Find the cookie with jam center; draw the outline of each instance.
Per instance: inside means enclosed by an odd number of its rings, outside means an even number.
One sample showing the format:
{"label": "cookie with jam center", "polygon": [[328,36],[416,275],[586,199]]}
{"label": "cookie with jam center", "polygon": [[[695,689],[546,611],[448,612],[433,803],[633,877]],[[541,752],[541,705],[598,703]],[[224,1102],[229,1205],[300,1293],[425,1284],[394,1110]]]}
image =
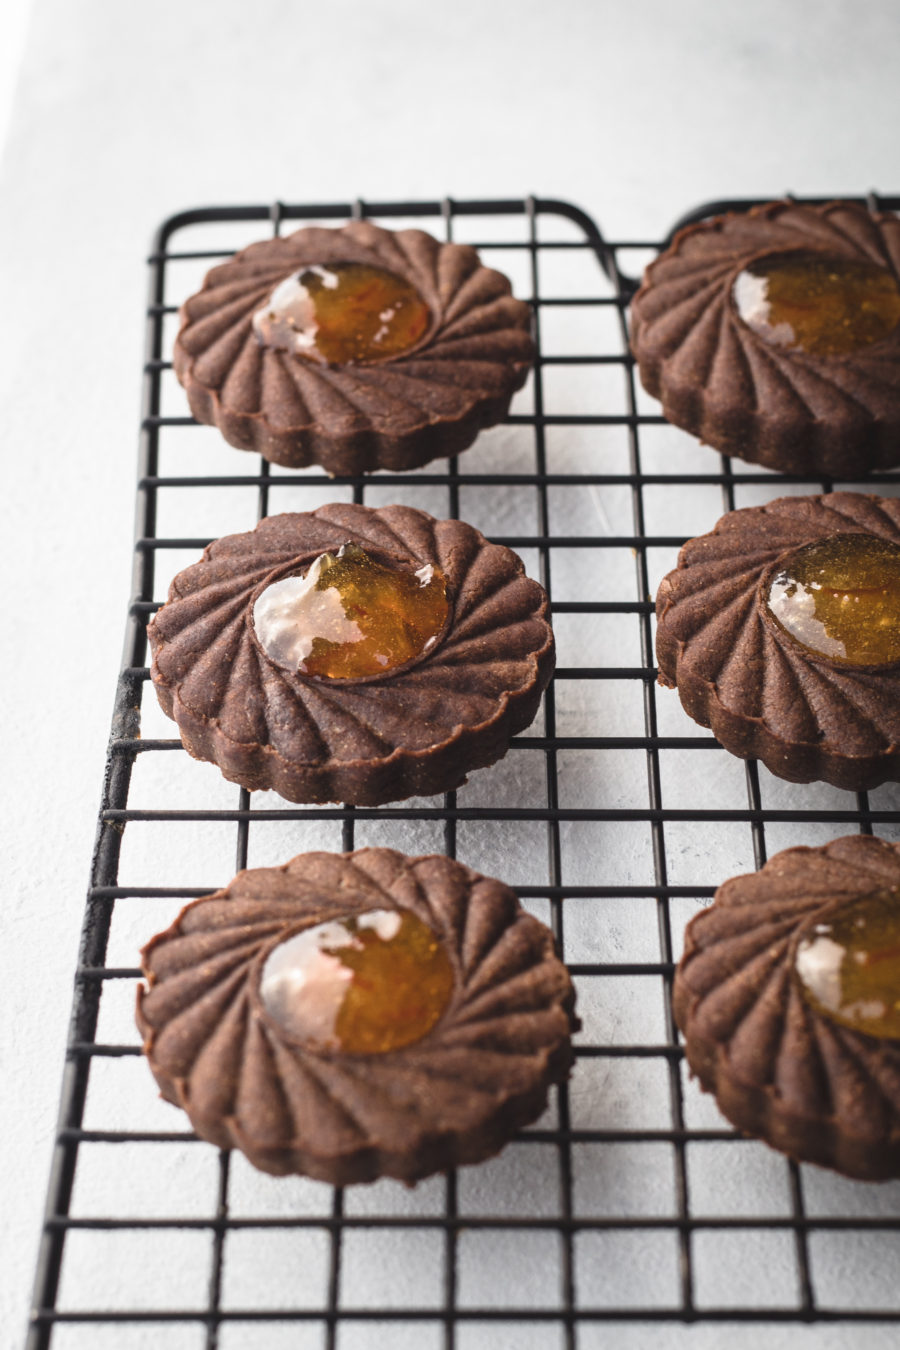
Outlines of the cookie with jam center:
{"label": "cookie with jam center", "polygon": [[855,791],[900,779],[900,501],[850,492],[824,495],[778,499],[762,507],[737,510],[722,517],[711,533],[687,542],[680,554],[677,568],[662,580],[656,597],[659,683],[677,688],[683,707],[695,721],[710,728],[726,749],[743,758],[758,758],[776,775],[797,783],[818,779]]}
{"label": "cookie with jam center", "polygon": [[332,475],[357,474],[378,468],[405,470],[468,448],[480,430],[504,419],[513,393],[523,386],[534,357],[529,306],[513,297],[508,279],[483,265],[469,245],[441,244],[421,230],[388,231],[368,222],[354,222],[340,229],[309,227],[287,236],[254,243],[208,273],[201,290],[183,304],[173,366],[197,421],[216,425],[232,447],[258,452],[273,463],[299,468],[316,462]]}
{"label": "cookie with jam center", "polygon": [[871,212],[857,204],[839,201],[816,207],[783,201],[707,220],[679,231],[668,249],[649,266],[631,309],[631,342],[645,390],[661,401],[666,418],[722,452],[786,472],[850,476],[900,463],[900,219],[893,214]]}
{"label": "cookie with jam center", "polygon": [[278,867],[242,871],[226,888],[187,906],[167,931],[152,939],[143,950],[137,1019],[149,1063],[164,1098],[185,1109],[198,1135],[222,1148],[239,1148],[259,1169],[276,1174],[300,1173],[339,1185],[389,1176],[411,1183],[434,1172],[492,1156],[522,1126],[542,1113],[550,1086],[567,1079],[572,1062],[574,989],[548,929],[523,910],[511,889],[444,856],[408,857],[388,848],[366,848],[350,854],[309,853]]}
{"label": "cookie with jam center", "polygon": [[778,853],[757,873],[730,879],[717,890],[713,905],[690,921],[674,986],[674,1008],[691,1070],[734,1126],[801,1161],[815,1162],[859,1179],[878,1180],[900,1176],[900,847],[869,836],[849,836],[818,848],[796,847]]}
{"label": "cookie with jam center", "polygon": [[162,709],[175,720],[188,753],[218,765],[225,777],[251,790],[271,788],[295,803],[341,801],[368,806],[456,789],[471,771],[503,757],[512,737],[533,721],[556,660],[546,595],[510,549],[491,543],[472,527],[458,520],[440,521],[414,508],[333,504],[309,513],[289,513],[264,519],[252,532],[224,537],[208,546],[201,561],[175,576],[167,602],[149,624],[153,681]]}

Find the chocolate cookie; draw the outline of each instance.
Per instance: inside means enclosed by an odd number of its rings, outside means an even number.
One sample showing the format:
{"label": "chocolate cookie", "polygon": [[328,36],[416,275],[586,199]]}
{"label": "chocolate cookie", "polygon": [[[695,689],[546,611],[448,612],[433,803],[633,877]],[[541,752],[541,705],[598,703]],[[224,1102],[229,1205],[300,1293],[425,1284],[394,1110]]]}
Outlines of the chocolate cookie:
{"label": "chocolate cookie", "polygon": [[723,516],[710,534],[689,541],[679,555],[678,567],[661,581],[657,597],[657,653],[660,683],[677,687],[684,709],[701,725],[710,727],[725,748],[742,758],[758,757],[774,774],[797,783],[820,779],[844,788],[861,791],[900,777],[900,501],[865,495],[838,492],[830,495],[778,499],[763,507],[738,510]]}
{"label": "chocolate cookie", "polygon": [[344,854],[302,854],[281,867],[242,871],[225,889],[187,906],[169,929],[146,945],[141,962],[149,986],[138,993],[137,1019],[148,1059],[164,1098],[184,1108],[199,1136],[223,1148],[238,1147],[259,1169],[278,1174],[298,1172],[339,1185],[388,1175],[411,1183],[431,1173],[494,1155],[517,1129],[542,1113],[550,1085],[566,1080],[572,1063],[573,987],[547,928],[523,911],[511,889],[442,856],[411,858],[389,849],[375,848]]}
{"label": "chocolate cookie", "polygon": [[788,472],[850,476],[900,463],[900,220],[892,214],[876,214],[847,201],[812,207],[784,201],[705,221],[680,231],[667,251],[649,266],[631,308],[632,346],[645,390],[661,400],[666,418],[722,452]]}
{"label": "chocolate cookie", "polygon": [[172,582],[168,601],[149,624],[153,680],[163,710],[176,721],[189,754],[216,763],[227,778],[251,790],[272,788],[290,801],[374,804],[458,788],[468,772],[503,757],[513,736],[532,722],[554,666],[554,649],[546,596],[510,549],[489,543],[476,529],[458,520],[440,521],[412,508],[336,504],[308,513],[268,517],[253,531],[220,539]]}
{"label": "chocolate cookie", "polygon": [[231,446],[257,452],[274,463],[296,467],[319,463],[331,474],[356,474],[376,468],[406,470],[467,448],[481,429],[504,419],[513,393],[523,385],[534,356],[528,305],[513,298],[506,277],[483,266],[471,246],[439,243],[421,230],[387,231],[367,222],[354,222],[341,229],[310,228],[252,245],[208,273],[202,289],[184,304],[174,351],[174,371],[185,388],[192,413],[199,421],[216,425]]}
{"label": "chocolate cookie", "polygon": [[869,836],[850,836],[818,848],[793,847],[774,856],[759,873],[732,878],[717,890],[713,906],[690,921],[674,987],[674,1007],[691,1069],[733,1124],[801,1161],[816,1162],[864,1180],[900,1176],[900,848]]}

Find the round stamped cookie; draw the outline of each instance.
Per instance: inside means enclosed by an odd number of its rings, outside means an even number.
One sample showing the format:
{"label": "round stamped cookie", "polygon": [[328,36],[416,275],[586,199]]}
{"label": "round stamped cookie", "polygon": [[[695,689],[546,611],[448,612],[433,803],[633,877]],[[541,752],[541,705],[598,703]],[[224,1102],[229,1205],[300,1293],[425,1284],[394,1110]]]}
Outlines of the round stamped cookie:
{"label": "round stamped cookie", "polygon": [[187,906],[169,929],[148,942],[141,959],[148,987],[139,990],[137,1016],[147,1058],[164,1098],[184,1108],[199,1136],[223,1148],[239,1147],[258,1168],[275,1174],[300,1173],[339,1185],[391,1176],[411,1183],[431,1173],[494,1155],[519,1127],[543,1111],[550,1085],[566,1080],[572,1063],[573,987],[547,928],[524,911],[510,888],[443,856],[411,858],[389,849],[371,848],[348,854],[309,853],[278,867],[243,871],[223,890]]}
{"label": "round stamped cookie", "polygon": [[255,243],[208,273],[201,290],[184,304],[174,350],[174,368],[197,420],[217,426],[231,446],[256,451],[276,464],[298,467],[319,463],[332,475],[357,474],[377,468],[405,470],[466,449],[481,430],[504,419],[513,393],[523,386],[534,357],[529,306],[512,297],[508,279],[483,265],[471,246],[439,243],[421,230],[388,231],[367,222],[354,222],[340,229],[304,228],[288,236]]}
{"label": "round stamped cookie", "polygon": [[685,710],[701,725],[709,726],[726,749],[743,758],[757,757],[775,774],[795,783],[820,779],[850,790],[863,790],[900,777],[900,501],[848,492],[827,495],[778,499],[762,507],[734,511],[722,517],[711,533],[689,541],[681,551],[677,568],[663,579],[657,594],[657,653],[660,683],[677,689]]}
{"label": "round stamped cookie", "polygon": [[225,777],[251,790],[271,788],[295,802],[343,801],[368,806],[456,789],[471,771],[503,757],[512,737],[532,722],[555,664],[546,595],[511,550],[488,542],[476,529],[458,520],[441,521],[413,508],[335,504],[317,511],[268,517],[252,532],[221,538],[206,549],[202,560],[174,578],[167,601],[149,625],[153,680],[162,708],[175,720],[188,753],[218,765]]}
{"label": "round stamped cookie", "polygon": [[717,890],[713,905],[690,921],[674,987],[674,1007],[691,1069],[733,1124],[799,1160],[818,1163],[859,1179],[877,1180],[900,1176],[900,848],[870,836],[850,836],[818,848],[795,847],[776,854],[759,873],[732,878]]}
{"label": "round stamped cookie", "polygon": [[666,418],[724,453],[786,472],[851,476],[900,462],[900,219],[845,201],[810,207],[785,200],[692,225],[678,233],[668,250],[649,266],[631,309],[632,347],[646,391],[661,401]]}

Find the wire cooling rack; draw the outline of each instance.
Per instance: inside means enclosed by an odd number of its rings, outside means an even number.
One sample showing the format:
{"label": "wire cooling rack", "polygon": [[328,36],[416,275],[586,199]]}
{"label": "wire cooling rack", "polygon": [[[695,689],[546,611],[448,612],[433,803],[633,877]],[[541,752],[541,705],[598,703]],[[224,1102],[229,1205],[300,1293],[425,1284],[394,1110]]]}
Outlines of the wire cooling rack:
{"label": "wire cooling rack", "polygon": [[[451,1347],[671,1347],[756,1346],[762,1321],[771,1345],[799,1345],[800,1323],[814,1323],[803,1346],[890,1345],[900,1318],[900,1185],[864,1186],[787,1160],[734,1133],[688,1078],[668,998],[684,925],[724,877],[760,866],[775,849],[861,830],[900,839],[898,786],[854,796],[818,783],[798,788],[728,755],[654,681],[652,595],[686,537],[709,530],[723,510],[832,486],[722,459],[664,421],[637,385],[626,342],[627,303],[654,242],[606,242],[586,214],[564,202],[531,200],[216,208],[185,212],[161,226],[151,256],[133,592],[86,911],[29,1347],[155,1347],[162,1332],[168,1350]],[[181,1112],[159,1101],[132,1024],[138,948],[191,898],[223,886],[237,868],[278,863],[307,848],[351,849],[368,843],[447,853],[513,884],[528,907],[551,924],[578,987],[582,1027],[572,1082],[556,1091],[548,1112],[493,1161],[407,1189],[391,1181],[339,1191],[301,1178],[271,1179],[193,1137]],[[467,520],[518,551],[550,594],[560,662],[539,719],[500,762],[455,793],[374,810],[290,806],[273,794],[240,791],[185,754],[147,685],[145,621],[164,599],[169,580],[214,536],[252,527],[257,517],[341,499],[377,505],[396,500]],[[227,447],[216,430],[192,423],[169,361],[178,308],[215,261],[298,220],[338,224],[362,215],[476,244],[532,303],[540,357],[506,424],[483,434],[465,456],[411,473],[331,480],[318,470],[284,472]],[[680,223],[751,202],[707,204]],[[876,490],[896,494],[900,473],[883,473]],[[897,210],[900,197],[871,204]]]}

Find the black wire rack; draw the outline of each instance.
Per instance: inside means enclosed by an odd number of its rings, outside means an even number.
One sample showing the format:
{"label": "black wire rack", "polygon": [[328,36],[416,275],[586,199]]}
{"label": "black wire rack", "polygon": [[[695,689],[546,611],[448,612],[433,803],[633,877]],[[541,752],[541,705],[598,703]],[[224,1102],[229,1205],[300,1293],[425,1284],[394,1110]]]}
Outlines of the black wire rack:
{"label": "black wire rack", "polygon": [[[687,1075],[668,997],[684,924],[725,876],[761,866],[774,849],[862,830],[900,839],[900,794],[895,786],[856,796],[817,784],[797,788],[728,755],[655,685],[652,594],[686,537],[710,529],[721,512],[791,492],[830,490],[832,483],[774,474],[720,457],[667,424],[637,384],[627,344],[627,302],[658,241],[607,242],[585,213],[562,201],[526,200],[213,208],[184,212],[161,225],[151,254],[133,590],[76,976],[73,1010],[28,1347],[114,1346],[134,1350],[165,1334],[169,1348],[308,1347],[567,1347],[657,1345],[693,1347],[756,1343],[760,1324],[843,1323],[850,1345],[892,1343],[900,1317],[900,1184],[868,1187],[793,1163],[732,1131]],[[392,1182],[340,1191],[303,1179],[270,1179],[193,1137],[182,1114],[158,1101],[132,1024],[138,948],[191,898],[221,887],[236,869],[282,861],[308,847],[348,849],[369,843],[446,853],[512,882],[526,905],[551,924],[578,987],[582,1020],[575,1073],[544,1115],[492,1162],[427,1181],[411,1192]],[[515,740],[507,758],[454,794],[374,810],[291,806],[270,793],[247,794],[187,757],[147,686],[145,625],[174,575],[214,536],[252,527],[258,517],[338,499],[377,504],[393,499],[470,521],[520,552],[550,595],[561,660],[537,724]],[[532,304],[539,359],[506,424],[487,433],[464,456],[413,472],[331,480],[319,470],[283,471],[236,451],[188,417],[168,360],[178,307],[213,262],[296,221],[343,222],[365,216],[394,227],[424,223],[445,237],[474,243]],[[750,204],[708,203],[677,224]],[[900,473],[882,473],[876,490],[896,494]],[[899,209],[900,198],[868,199],[880,209]]]}

